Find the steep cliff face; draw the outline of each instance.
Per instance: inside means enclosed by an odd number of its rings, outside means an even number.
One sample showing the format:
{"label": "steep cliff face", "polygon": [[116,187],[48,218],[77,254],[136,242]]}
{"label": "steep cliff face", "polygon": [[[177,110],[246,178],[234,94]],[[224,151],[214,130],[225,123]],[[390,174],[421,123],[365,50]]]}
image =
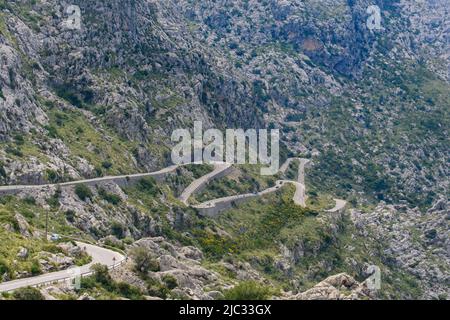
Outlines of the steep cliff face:
{"label": "steep cliff face", "polygon": [[220,1],[203,1],[192,4],[188,1],[182,1],[177,3],[178,8],[184,11],[186,17],[198,25],[197,34],[212,44],[232,45],[238,56],[245,56],[244,48],[257,50],[269,45],[278,45],[291,48],[295,52],[301,52],[310,58],[313,62],[326,68],[328,72],[336,72],[353,77],[361,76],[362,66],[373,50],[373,46],[377,41],[377,33],[368,29],[367,22],[370,15],[367,10],[372,6],[378,6],[382,13],[381,20],[382,28],[398,29],[406,22],[399,18],[401,9],[398,1],[348,1],[340,0],[318,1],[244,1],[240,2]]}
{"label": "steep cliff face", "polygon": [[[179,242],[188,243],[204,251],[206,261],[223,276],[192,266],[182,273],[184,260],[171,266],[179,281],[187,281],[183,294],[189,293],[189,286],[195,286],[195,298],[213,298],[201,290],[201,282],[226,287],[230,283],[221,281],[231,275],[238,280],[277,281],[295,291],[302,291],[342,269],[361,280],[367,275],[362,271],[368,263],[380,264],[387,276],[386,298],[441,298],[448,294],[448,235],[448,205],[424,213],[437,199],[448,197],[449,182],[450,73],[449,1],[327,0],[169,1],[165,0],[57,1],[0,0],[0,184],[54,183],[74,179],[152,171],[168,165],[172,131],[177,128],[192,128],[193,120],[202,120],[205,127],[232,128],[280,127],[282,139],[294,156],[303,155],[313,158],[306,180],[312,199],[319,193],[347,198],[353,207],[351,222],[343,216],[299,212],[285,203],[288,218],[279,219],[280,208],[268,202],[237,210],[220,222],[201,219],[174,201],[173,186],[166,180],[156,194],[146,199],[151,190],[123,190],[115,185],[104,186],[85,201],[72,192],[61,192],[56,189],[0,202],[0,222],[8,234],[14,232],[16,210],[27,216],[35,227],[41,226],[45,210],[50,210],[59,226],[79,230],[97,240],[128,246],[129,239],[162,236],[156,243],[177,242],[177,249],[163,255],[179,258],[178,250],[188,250]],[[306,293],[287,295],[295,298],[340,297],[366,297],[363,286],[348,275],[338,275]],[[67,27],[69,4],[80,7],[80,29]],[[279,243],[267,250],[275,238],[257,238],[269,234],[264,222],[280,223]],[[375,4],[380,10],[379,28],[371,29],[366,23],[376,11],[367,9]],[[186,280],[191,274],[204,274],[206,278],[193,284]],[[359,207],[375,205],[381,200],[388,202],[366,213]],[[180,188],[184,178],[173,176],[171,183]],[[107,236],[114,231],[126,238],[120,240]],[[156,245],[151,245],[152,254],[164,252]],[[252,240],[240,235],[253,229]],[[226,255],[237,248],[241,250],[231,258]],[[245,216],[246,228],[236,221]],[[341,293],[342,281],[350,285]],[[259,180],[249,179],[256,189]],[[165,257],[166,266],[174,259]]]}
{"label": "steep cliff face", "polygon": [[372,237],[376,241],[382,243],[387,263],[401,268],[407,271],[419,280],[423,291],[422,298],[429,299],[448,298],[450,293],[448,288],[450,261],[450,239],[448,234],[450,214],[448,203],[446,199],[440,199],[426,213],[422,213],[416,209],[411,210],[405,205],[389,206],[381,203],[376,209],[369,213],[364,213],[357,210],[352,210],[351,215],[359,233],[364,237]]}
{"label": "steep cliff face", "polygon": [[[448,83],[445,76],[448,60],[445,55],[448,16],[444,1],[417,3],[394,1],[244,1],[240,2],[220,1],[205,1],[194,3],[180,1],[175,5],[193,25],[191,33],[227,57],[241,76],[251,80],[255,89],[255,98],[261,98],[259,106],[265,113],[265,120],[283,128],[283,138],[293,151],[318,155],[318,164],[313,168],[314,182],[336,192],[344,192],[349,196],[363,192],[379,199],[390,201],[407,200],[414,204],[429,206],[436,193],[443,193],[448,182],[445,166],[448,114]],[[373,29],[367,26],[377,12],[369,9],[375,5],[379,8],[379,26]],[[423,10],[424,18],[420,20],[416,14]],[[433,161],[427,161],[427,154],[432,154]],[[429,30],[439,30],[435,36]]]}
{"label": "steep cliff face", "polygon": [[[12,136],[15,131],[29,132],[31,128],[35,127],[36,123],[44,123],[46,119],[45,113],[42,111],[33,95],[34,91],[33,84],[28,72],[32,70],[30,66],[15,46],[15,41],[4,21],[2,21],[1,26],[2,36],[0,40],[1,50],[1,72],[0,76],[1,94],[1,101],[0,105],[1,111],[0,115],[1,119],[0,126],[0,139],[4,141]],[[15,29],[18,34],[24,33],[22,38],[26,38],[28,29],[21,21],[16,18],[11,22],[15,23]]]}
{"label": "steep cliff face", "polygon": [[449,0],[436,0],[432,1],[414,2],[406,1],[402,1],[402,9],[405,15],[409,17],[409,24],[406,30],[411,32],[415,35],[411,39],[412,46],[415,52],[429,58],[424,61],[432,70],[448,81],[450,77],[449,55],[450,49],[450,22],[449,18],[450,14],[449,4]]}
{"label": "steep cliff face", "polygon": [[[170,34],[165,30],[169,25],[161,25],[157,7],[151,3],[141,1],[119,2],[95,2],[79,1],[75,3],[81,10],[81,29],[68,29],[65,24],[69,18],[65,11],[67,6],[54,2],[31,3],[10,1],[2,4],[2,111],[1,138],[6,144],[2,149],[11,150],[15,135],[26,133],[25,140],[35,152],[15,150],[3,154],[2,165],[11,184],[17,181],[33,183],[47,179],[42,168],[55,171],[61,179],[100,174],[101,163],[115,157],[105,150],[104,142],[123,140],[123,146],[119,147],[127,159],[128,165],[117,162],[123,172],[154,169],[167,163],[167,148],[171,132],[178,127],[191,127],[193,120],[204,120],[205,126],[258,127],[262,125],[261,114],[252,98],[252,88],[248,82],[239,78],[231,71],[226,74],[217,65],[206,49],[202,47],[186,32]],[[77,131],[76,123],[70,123],[74,116],[88,125],[88,141],[79,141],[82,146],[76,151],[69,131]],[[95,150],[101,150],[101,159],[91,159]],[[50,144],[49,150],[42,144]],[[32,167],[25,169],[33,161]]]}
{"label": "steep cliff face", "polygon": [[[318,156],[313,174],[315,182],[335,192],[339,190],[357,198],[360,192],[389,201],[407,200],[414,204],[427,205],[448,186],[448,171],[445,164],[448,116],[448,29],[446,1],[419,3],[383,1],[334,1],[210,1],[192,2],[140,1],[118,2],[74,1],[81,8],[81,30],[71,30],[64,26],[68,16],[65,3],[8,1],[2,5],[2,89],[3,93],[1,135],[2,141],[10,141],[15,133],[34,130],[53,139],[51,151],[35,150],[41,157],[31,160],[29,148],[24,148],[26,161],[17,168],[11,168],[9,154],[4,154],[2,161],[10,180],[47,179],[34,172],[46,167],[69,177],[97,175],[107,155],[88,160],[89,149],[106,149],[100,142],[91,142],[74,152],[73,141],[57,130],[66,109],[73,109],[89,124],[98,141],[126,140],[121,150],[129,160],[123,171],[149,170],[167,162],[168,137],[174,128],[191,126],[192,120],[203,120],[207,126],[247,127],[276,126],[283,129],[282,138],[293,152],[311,153]],[[380,9],[379,27],[368,29],[368,21],[375,13],[367,9],[374,4]],[[44,138],[29,134],[31,149]],[[41,165],[25,169],[31,161]]]}

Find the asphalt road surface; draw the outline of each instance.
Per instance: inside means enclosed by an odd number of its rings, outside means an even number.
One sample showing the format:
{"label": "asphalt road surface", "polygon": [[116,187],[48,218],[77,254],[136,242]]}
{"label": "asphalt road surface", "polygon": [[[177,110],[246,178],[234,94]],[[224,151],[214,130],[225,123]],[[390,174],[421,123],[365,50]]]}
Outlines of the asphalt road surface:
{"label": "asphalt road surface", "polygon": [[179,198],[185,205],[188,205],[188,201],[192,194],[193,194],[199,190],[199,189],[212,180],[224,171],[231,167],[231,164],[225,163],[215,163],[214,166],[214,170],[211,172],[205,175],[194,181],[184,190]]}
{"label": "asphalt road surface", "polygon": [[2,283],[0,283],[0,292],[4,292],[13,291],[19,288],[31,286],[37,286],[49,283],[57,282],[66,279],[72,278],[77,275],[87,275],[91,273],[90,269],[92,265],[99,263],[107,266],[112,267],[121,263],[126,259],[123,255],[117,252],[93,245],[79,242],[76,243],[92,257],[92,262],[86,265],[80,267],[75,271],[76,268],[72,268],[65,270],[45,274],[33,277],[20,279]]}

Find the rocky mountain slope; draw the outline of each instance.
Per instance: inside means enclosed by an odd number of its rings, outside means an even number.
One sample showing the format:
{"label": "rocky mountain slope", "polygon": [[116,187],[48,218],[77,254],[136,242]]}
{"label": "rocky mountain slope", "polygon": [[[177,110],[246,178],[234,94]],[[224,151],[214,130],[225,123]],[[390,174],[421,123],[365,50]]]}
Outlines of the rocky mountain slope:
{"label": "rocky mountain slope", "polygon": [[[114,184],[100,186],[81,196],[74,190],[55,190],[0,198],[1,237],[10,240],[12,250],[0,257],[0,273],[13,278],[14,258],[22,246],[42,248],[43,242],[31,232],[43,228],[47,211],[55,232],[77,234],[131,251],[138,239],[162,237],[145,248],[160,260],[168,254],[158,246],[175,246],[162,265],[169,261],[175,277],[180,287],[172,295],[196,298],[218,297],[240,281],[259,281],[279,288],[278,296],[317,297],[314,290],[307,296],[299,295],[333,274],[349,273],[342,278],[354,292],[359,299],[367,265],[378,264],[387,275],[385,289],[374,298],[448,298],[449,246],[448,242],[449,150],[450,107],[449,67],[449,1],[321,0],[168,1],[164,0],[86,1],[38,1],[0,0],[0,181],[1,185],[51,183],[100,176],[152,171],[170,164],[171,131],[180,127],[191,128],[194,120],[202,120],[205,127],[230,128],[280,128],[287,153],[312,157],[313,164],[306,174],[311,207],[303,213],[290,206],[282,194],[232,211],[217,221],[201,218],[175,200],[177,195],[196,175],[195,169],[181,170],[156,187],[151,181],[126,190]],[[138,274],[130,263],[122,275],[112,275],[115,280],[136,284],[148,296],[156,293],[168,297],[162,274]],[[350,215],[331,217],[324,212],[332,196],[348,199],[352,208]],[[68,5],[78,5],[81,10],[81,29],[67,29]],[[248,235],[264,231],[263,222],[276,223],[281,237],[248,239]],[[381,11],[381,30],[368,30],[369,5],[378,5]],[[246,173],[241,189],[258,190],[259,179]],[[216,194],[234,188],[230,181],[221,181],[209,193]],[[340,298],[330,281],[318,285],[331,297]],[[18,264],[24,272],[31,272],[35,257]],[[186,256],[174,252],[189,250],[198,252],[183,268]],[[30,231],[21,230],[24,219],[29,225]],[[194,284],[185,282],[191,277],[199,277]],[[288,215],[279,220],[280,211]],[[99,297],[106,291],[97,288]]]}
{"label": "rocky mountain slope", "polygon": [[421,213],[417,208],[412,210],[403,205],[393,206],[388,206],[381,204],[372,212],[366,214],[355,210],[351,212],[352,219],[362,236],[374,237],[373,240],[383,243],[386,256],[392,263],[399,266],[415,276],[425,283],[424,288],[424,298],[448,297],[449,271],[450,266],[448,263],[450,256],[449,230],[450,212],[447,200],[442,199],[425,213]]}
{"label": "rocky mountain slope", "polygon": [[[189,127],[193,120],[204,120],[207,126],[259,127],[265,124],[283,128],[283,138],[293,152],[311,153],[319,156],[313,179],[315,183],[355,196],[362,192],[386,201],[404,200],[425,206],[448,188],[448,147],[448,25],[446,0],[421,3],[380,1],[383,31],[369,30],[366,26],[368,1],[296,1],[188,2],[152,1],[110,2],[107,6],[96,2],[74,1],[81,9],[81,30],[64,29],[66,4],[51,1],[45,2],[10,1],[2,3],[2,160],[3,183],[68,179],[109,173],[153,169],[167,162],[168,137],[175,127]],[[427,13],[418,19],[418,11]],[[79,139],[69,133],[75,130]]]}

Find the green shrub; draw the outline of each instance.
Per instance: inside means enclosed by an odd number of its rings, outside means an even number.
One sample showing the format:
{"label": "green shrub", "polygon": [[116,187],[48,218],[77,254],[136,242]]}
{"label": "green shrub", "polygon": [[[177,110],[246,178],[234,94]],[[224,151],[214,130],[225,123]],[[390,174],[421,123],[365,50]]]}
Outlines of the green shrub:
{"label": "green shrub", "polygon": [[87,277],[83,277],[81,281],[81,287],[83,290],[90,289],[98,288],[102,288],[111,293],[119,295],[127,298],[136,300],[138,299],[142,299],[142,292],[136,287],[124,282],[118,282],[114,281],[110,275],[107,267],[100,264],[96,264],[91,267],[91,270],[95,273],[91,276]]}
{"label": "green shrub", "polygon": [[9,273],[10,270],[8,265],[7,265],[6,261],[5,261],[1,259],[0,260],[0,275],[2,275],[6,273]]}
{"label": "green shrub", "polygon": [[4,165],[1,161],[0,164],[0,176],[4,177],[5,179],[7,176],[5,168],[4,170]]}
{"label": "green shrub", "polygon": [[82,127],[78,127],[75,129],[75,133],[78,135],[80,135],[84,133],[84,129]]}
{"label": "green shrub", "polygon": [[48,243],[44,245],[43,244],[42,251],[49,252],[55,254],[64,253],[64,250],[53,243]]}
{"label": "green shrub", "polygon": [[93,195],[90,189],[87,185],[83,184],[78,184],[77,186],[76,184],[75,191],[76,195],[83,201],[84,201],[89,198],[90,200],[93,196]]}
{"label": "green shrub", "polygon": [[91,289],[97,287],[98,284],[96,282],[94,277],[93,276],[89,276],[87,277],[83,277],[82,276],[80,285],[81,289],[86,290]]}
{"label": "green shrub", "polygon": [[43,127],[48,131],[48,136],[51,138],[55,138],[53,139],[59,138],[59,135],[57,129],[53,126],[48,125]]}
{"label": "green shrub", "polygon": [[125,231],[126,231],[124,226],[120,223],[116,221],[113,221],[111,225],[111,230],[112,234],[116,236],[119,239],[121,239],[125,237]]}
{"label": "green shrub", "polygon": [[68,119],[68,116],[65,114],[60,112],[56,112],[55,115],[55,121],[57,125],[58,126],[60,127],[64,125],[64,121],[65,123]]}
{"label": "green shrub", "polygon": [[138,182],[137,187],[139,191],[149,193],[153,195],[157,195],[159,192],[159,188],[157,187],[157,183],[155,179],[151,177],[147,177],[147,178],[140,179]]}
{"label": "green shrub", "polygon": [[166,299],[170,292],[170,290],[166,287],[160,284],[159,285],[155,285],[151,286],[148,287],[147,290],[149,296],[158,297],[162,299]]}
{"label": "green shrub", "polygon": [[193,232],[195,237],[197,238],[202,249],[206,256],[214,260],[219,260],[225,255],[232,253],[237,252],[238,248],[237,244],[234,239],[216,234],[209,231],[201,230],[194,230]]}
{"label": "green shrub", "polygon": [[443,293],[442,293],[438,295],[438,300],[448,300],[448,298],[447,294]]}
{"label": "green shrub", "polygon": [[73,105],[79,108],[83,107],[83,103],[79,95],[76,90],[77,89],[73,87],[69,84],[63,84],[56,87],[56,92],[58,96],[67,101]]}
{"label": "green shrub", "polygon": [[300,122],[305,120],[305,114],[303,113],[301,114],[291,114],[286,117],[285,121],[292,122]]}
{"label": "green shrub", "polygon": [[36,205],[36,199],[32,196],[26,196],[23,200],[25,204],[32,205]]}
{"label": "green shrub", "polygon": [[86,254],[81,254],[80,256],[75,259],[75,265],[78,266],[83,266],[89,264],[91,261],[92,263],[92,257]]}
{"label": "green shrub", "polygon": [[225,291],[224,294],[225,300],[265,300],[269,298],[271,291],[268,287],[260,284],[254,281],[246,281],[240,283],[233,288]]}
{"label": "green shrub", "polygon": [[[7,4],[6,0],[0,0],[0,9],[3,10],[8,9],[9,7],[8,2]],[[1,29],[0,32],[1,34]]]}
{"label": "green shrub", "polygon": [[32,211],[27,209],[23,209],[22,208],[21,213],[27,220],[30,220],[34,218],[35,217],[35,213]]}
{"label": "green shrub", "polygon": [[105,245],[112,248],[117,248],[121,250],[125,250],[125,246],[123,242],[124,241],[118,241],[108,238],[104,241],[104,245]]}
{"label": "green shrub", "polygon": [[102,163],[102,167],[105,169],[109,169],[112,168],[113,164],[109,161],[103,161]]}
{"label": "green shrub", "polygon": [[210,165],[204,165],[192,164],[188,164],[190,165],[186,165],[185,167],[187,170],[192,172],[194,180],[195,179],[197,179],[207,174],[212,171],[212,166]]}
{"label": "green shrub", "polygon": [[38,261],[36,260],[35,259],[32,263],[30,270],[30,271],[33,276],[38,275],[42,273],[41,267]]}
{"label": "green shrub", "polygon": [[16,134],[15,136],[14,134],[14,139],[17,145],[23,145],[25,142],[24,136],[20,134]]}
{"label": "green shrub", "polygon": [[23,157],[23,154],[21,150],[20,150],[9,146],[5,148],[5,151],[8,153],[18,157]]}
{"label": "green shrub", "polygon": [[46,177],[47,181],[51,183],[55,183],[58,182],[59,178],[59,176],[57,172],[53,170],[49,169],[47,169],[46,172]]}
{"label": "green shrub", "polygon": [[110,193],[106,192],[103,188],[100,188],[98,192],[100,196],[103,199],[108,202],[114,205],[118,205],[121,201],[121,198],[117,195]]}
{"label": "green shrub", "polygon": [[150,76],[150,72],[147,70],[139,70],[133,74],[133,76],[136,80],[141,81],[148,79]]}
{"label": "green shrub", "polygon": [[57,193],[53,194],[54,195],[46,200],[47,204],[51,206],[52,208],[56,208],[60,206],[60,204],[59,200],[60,194],[56,192]]}
{"label": "green shrub", "polygon": [[137,272],[145,274],[149,271],[158,272],[160,269],[159,264],[155,258],[154,260],[154,258],[148,250],[142,247],[137,247],[131,252],[134,262],[134,267]]}
{"label": "green shrub", "polygon": [[127,245],[131,245],[134,241],[135,240],[131,237],[127,237],[123,239],[122,238],[122,242]]}
{"label": "green shrub", "polygon": [[60,206],[60,201],[59,201],[62,194],[62,190],[60,186],[59,185],[52,196],[52,201],[49,203],[51,204],[56,208]]}
{"label": "green shrub", "polygon": [[164,275],[162,278],[162,280],[168,289],[172,290],[176,288],[178,285],[177,280],[174,276],[170,275]]}
{"label": "green shrub", "polygon": [[135,300],[142,299],[142,292],[136,287],[124,282],[119,282],[115,284],[115,292],[116,292],[120,295],[129,299]]}
{"label": "green shrub", "polygon": [[112,287],[112,283],[113,281],[109,273],[108,267],[104,265],[100,264],[94,264],[91,268],[91,269],[94,273],[93,277],[95,281],[105,287]]}
{"label": "green shrub", "polygon": [[162,298],[162,299],[166,299],[169,295],[170,291],[166,286],[155,279],[148,279],[147,282],[147,294],[150,296]]}
{"label": "green shrub", "polygon": [[73,223],[75,219],[75,211],[71,210],[68,210],[65,212],[66,220],[69,222]]}
{"label": "green shrub", "polygon": [[39,290],[31,287],[26,287],[28,288],[22,288],[15,290],[13,294],[13,298],[16,300],[45,300],[44,296],[43,296]]}

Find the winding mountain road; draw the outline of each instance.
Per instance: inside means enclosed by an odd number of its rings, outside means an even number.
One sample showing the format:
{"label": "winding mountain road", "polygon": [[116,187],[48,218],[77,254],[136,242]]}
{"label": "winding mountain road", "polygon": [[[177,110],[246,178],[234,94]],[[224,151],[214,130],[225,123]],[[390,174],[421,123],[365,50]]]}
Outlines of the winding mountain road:
{"label": "winding mountain road", "polygon": [[305,169],[306,165],[310,163],[310,159],[298,158],[299,162],[298,173],[298,182],[304,185],[305,185]]}
{"label": "winding mountain road", "polygon": [[214,164],[214,170],[207,174],[194,181],[184,190],[179,198],[187,207],[189,205],[188,201],[191,196],[195,193],[206,187],[209,182],[223,174],[225,174],[228,169],[233,165],[226,163],[219,162]]}
{"label": "winding mountain road", "polygon": [[58,186],[62,187],[73,186],[81,184],[94,185],[98,183],[107,182],[115,182],[120,183],[120,181],[125,181],[136,180],[147,177],[157,177],[162,176],[168,173],[174,172],[181,165],[173,165],[160,170],[155,172],[134,174],[129,175],[109,176],[90,179],[86,179],[55,184],[26,185],[22,185],[0,186],[0,195],[5,194],[15,194],[23,191],[30,190],[35,190],[54,187]]}
{"label": "winding mountain road", "polygon": [[230,207],[232,204],[241,202],[253,198],[262,196],[279,190],[283,186],[288,183],[292,184],[296,187],[296,191],[293,197],[293,202],[297,205],[304,207],[306,206],[306,187],[304,183],[305,179],[305,167],[310,161],[309,159],[297,158],[288,158],[279,169],[279,172],[285,174],[292,161],[299,160],[298,177],[298,181],[284,180],[280,180],[276,182],[275,186],[257,193],[252,193],[230,196],[211,200],[192,206],[209,216],[213,216]]}
{"label": "winding mountain road", "polygon": [[[107,266],[111,268],[122,263],[127,257],[114,251],[97,246],[80,242],[76,245],[83,247],[86,252],[92,257],[92,262],[79,268],[75,274],[75,268],[49,273],[43,275],[0,283],[0,292],[6,292],[15,290],[19,288],[31,286],[37,286],[60,281],[72,278],[77,275],[88,275],[92,273],[90,269],[92,265],[99,263]],[[298,177],[297,181],[285,180],[280,180],[272,187],[257,193],[252,193],[232,196],[216,199],[202,203],[193,207],[199,209],[213,209],[220,204],[224,205],[221,210],[227,208],[233,203],[275,192],[288,183],[295,184],[296,190],[293,199],[296,205],[306,207],[305,167],[311,160],[300,158],[288,158],[278,171],[284,174],[293,160],[299,160]],[[14,194],[23,191],[42,188],[60,186],[74,186],[80,184],[94,185],[103,182],[114,182],[118,184],[147,177],[159,177],[175,171],[181,165],[174,165],[155,172],[129,175],[113,176],[82,180],[56,184],[32,185],[0,186],[0,195],[5,194]],[[227,174],[232,165],[227,163],[214,163],[214,170],[194,181],[184,190],[179,198],[187,207],[189,198],[196,192],[207,186],[208,183],[214,179]],[[344,200],[335,199],[336,205],[333,209],[326,211],[332,213],[338,212],[345,208],[346,204]]]}
{"label": "winding mountain road", "polygon": [[296,191],[294,195],[293,200],[295,204],[304,207],[306,207],[306,188],[304,184],[297,182],[291,181],[287,181],[295,185],[296,189]]}
{"label": "winding mountain road", "polygon": [[299,158],[288,158],[282,165],[279,170],[279,172],[285,174],[287,170],[292,162],[293,161]]}
{"label": "winding mountain road", "polygon": [[26,278],[0,283],[0,292],[9,292],[20,288],[37,286],[65,280],[72,278],[79,275],[88,275],[92,273],[90,269],[93,265],[98,263],[105,265],[109,268],[119,265],[126,260],[125,256],[117,252],[93,245],[79,242],[76,242],[78,246],[82,247],[92,258],[92,262],[78,268],[72,268],[60,271],[45,274],[34,277]]}
{"label": "winding mountain road", "polygon": [[[0,195],[11,194],[15,194],[23,191],[32,190],[36,190],[57,187],[68,187],[83,184],[92,186],[104,182],[113,182],[118,184],[122,184],[127,181],[136,180],[147,177],[159,177],[169,173],[173,172],[182,165],[173,165],[155,172],[134,174],[128,175],[110,176],[66,182],[62,183],[52,184],[28,185],[18,185],[0,186]],[[219,162],[214,164],[214,170],[191,183],[183,192],[179,198],[185,205],[189,205],[188,201],[191,196],[206,186],[212,180],[226,173],[227,171],[232,165],[224,162]],[[309,161],[308,159],[296,158],[288,158],[278,171],[284,174],[293,160],[300,160],[298,179],[298,183],[303,184],[303,188],[298,184],[296,184],[297,190],[297,194],[296,199],[305,199],[304,192],[305,192],[304,181],[304,167]]]}
{"label": "winding mountain road", "polygon": [[200,204],[192,206],[195,208],[200,209],[215,208],[218,204],[228,202],[232,202],[247,199],[265,195],[276,191],[286,184],[286,181],[280,180],[278,181],[277,181],[275,186],[262,191],[257,193],[250,193],[230,196],[219,198],[204,202]]}

